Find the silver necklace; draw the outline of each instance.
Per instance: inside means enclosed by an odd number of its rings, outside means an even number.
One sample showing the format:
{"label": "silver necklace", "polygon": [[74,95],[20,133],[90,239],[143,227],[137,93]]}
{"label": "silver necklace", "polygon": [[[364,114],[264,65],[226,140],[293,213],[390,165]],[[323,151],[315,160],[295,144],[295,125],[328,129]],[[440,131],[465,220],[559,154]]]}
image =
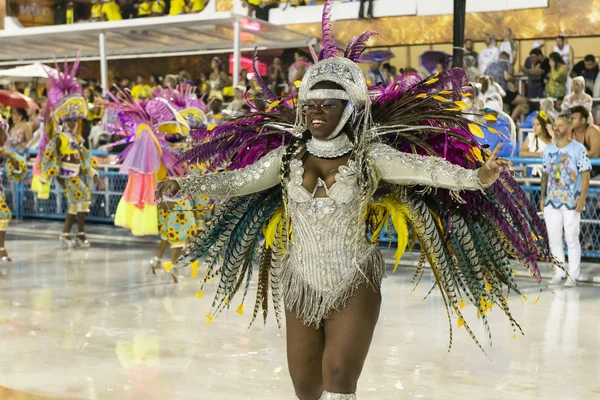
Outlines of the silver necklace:
{"label": "silver necklace", "polygon": [[306,145],[306,150],[313,156],[321,158],[336,158],[344,155],[353,150],[353,144],[345,133],[344,133],[333,139],[329,140],[321,140],[313,138],[309,139]]}

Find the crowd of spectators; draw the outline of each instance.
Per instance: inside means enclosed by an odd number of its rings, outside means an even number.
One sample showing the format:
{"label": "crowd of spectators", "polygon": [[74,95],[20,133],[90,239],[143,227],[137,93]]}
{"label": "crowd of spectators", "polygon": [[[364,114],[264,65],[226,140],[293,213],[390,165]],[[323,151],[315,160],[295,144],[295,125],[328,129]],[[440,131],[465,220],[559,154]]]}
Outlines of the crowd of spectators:
{"label": "crowd of spectators", "polygon": [[72,2],[67,3],[65,10],[65,24],[71,24],[81,22],[115,21],[126,19],[153,17],[167,15],[177,15],[193,13],[198,13],[204,10],[210,0],[92,0],[91,5]]}

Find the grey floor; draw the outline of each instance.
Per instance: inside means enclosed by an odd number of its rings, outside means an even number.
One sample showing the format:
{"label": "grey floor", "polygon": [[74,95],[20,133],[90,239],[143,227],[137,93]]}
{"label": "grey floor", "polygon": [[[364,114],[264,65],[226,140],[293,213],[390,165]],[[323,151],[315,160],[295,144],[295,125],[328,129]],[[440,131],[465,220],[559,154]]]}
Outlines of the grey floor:
{"label": "grey floor", "polygon": [[[101,399],[294,399],[285,358],[285,341],[272,318],[264,328],[260,322],[247,330],[250,315],[239,315],[232,311],[207,325],[205,317],[211,305],[211,289],[205,291],[203,299],[196,299],[199,282],[190,276],[175,286],[164,273],[157,277],[147,274],[146,263],[154,248],[152,244],[139,242],[97,243],[92,249],[69,252],[58,250],[56,237],[35,237],[13,233],[6,242],[15,263],[0,274],[0,398]],[[434,294],[422,302],[432,278],[426,274],[421,285],[411,294],[411,268],[401,268],[384,282],[382,314],[359,386],[358,399],[555,399],[568,400],[600,398],[600,287],[583,284],[574,289],[557,288],[554,292],[545,291],[535,305],[539,287],[522,278],[520,284],[528,300],[512,296],[509,301],[515,317],[522,325],[526,335],[513,338],[513,330],[501,311],[493,308],[490,314],[493,342],[489,360],[473,343],[463,328],[454,327],[454,347],[447,355],[448,337],[447,319],[440,296]],[[480,339],[486,338],[475,317],[475,308],[467,306],[464,310]]]}

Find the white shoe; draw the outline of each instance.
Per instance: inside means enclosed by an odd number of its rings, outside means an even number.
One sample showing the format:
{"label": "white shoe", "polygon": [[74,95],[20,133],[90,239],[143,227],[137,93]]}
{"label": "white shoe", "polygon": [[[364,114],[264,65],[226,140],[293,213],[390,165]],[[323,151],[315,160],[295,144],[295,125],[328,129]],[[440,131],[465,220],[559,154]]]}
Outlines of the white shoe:
{"label": "white shoe", "polygon": [[577,281],[572,279],[569,276],[566,281],[564,285],[566,287],[576,287],[577,285]]}
{"label": "white shoe", "polygon": [[563,280],[563,278],[559,276],[554,276],[549,282],[548,284],[551,285],[557,285],[562,284]]}

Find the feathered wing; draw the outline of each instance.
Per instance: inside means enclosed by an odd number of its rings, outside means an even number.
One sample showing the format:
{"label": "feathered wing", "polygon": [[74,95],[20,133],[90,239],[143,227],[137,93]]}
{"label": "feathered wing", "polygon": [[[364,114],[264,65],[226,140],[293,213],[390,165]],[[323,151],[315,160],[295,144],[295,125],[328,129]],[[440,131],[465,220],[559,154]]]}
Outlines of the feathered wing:
{"label": "feathered wing", "polygon": [[[249,195],[226,198],[218,206],[214,217],[184,254],[177,264],[182,267],[193,266],[193,275],[197,274],[197,266],[200,259],[205,269],[203,284],[197,296],[202,296],[204,284],[218,278],[219,282],[210,313],[206,316],[209,322],[237,301],[236,294],[242,292],[236,311],[244,314],[244,305],[253,276],[258,275],[258,284],[252,321],[261,313],[265,322],[271,298],[277,321],[281,328],[282,314],[281,262],[285,254],[288,224],[284,222],[282,187],[278,186]],[[279,99],[272,95],[267,95],[268,106],[265,112],[256,112],[218,126],[205,129],[197,133],[195,145],[180,157],[180,162],[193,163],[209,163],[208,172],[218,170],[235,171],[253,164],[266,154],[288,143],[292,136],[282,128],[291,129],[296,118],[292,99]]]}
{"label": "feathered wing", "polygon": [[[457,316],[459,327],[464,326],[481,349],[479,342],[471,330],[461,311],[467,301],[474,305],[492,343],[486,314],[493,305],[497,305],[506,314],[514,328],[520,330],[508,307],[507,298],[510,291],[519,292],[510,260],[514,259],[520,262],[537,281],[541,282],[538,260],[557,264],[550,253],[546,229],[533,205],[509,171],[503,171],[498,181],[484,190],[463,191],[419,186],[392,185],[392,192],[382,202],[398,232],[399,258],[409,240],[409,230],[418,242],[422,255],[415,279],[420,279],[423,263],[428,261],[450,317],[452,312]],[[452,164],[473,170],[480,167],[490,154],[488,150],[481,147],[474,138],[479,132],[477,123],[465,119],[459,111],[465,107],[459,97],[470,96],[464,87],[464,71],[452,70],[410,85],[406,83],[406,77],[401,77],[387,87],[379,89],[373,108],[376,141],[381,141],[402,152],[443,158]]]}

